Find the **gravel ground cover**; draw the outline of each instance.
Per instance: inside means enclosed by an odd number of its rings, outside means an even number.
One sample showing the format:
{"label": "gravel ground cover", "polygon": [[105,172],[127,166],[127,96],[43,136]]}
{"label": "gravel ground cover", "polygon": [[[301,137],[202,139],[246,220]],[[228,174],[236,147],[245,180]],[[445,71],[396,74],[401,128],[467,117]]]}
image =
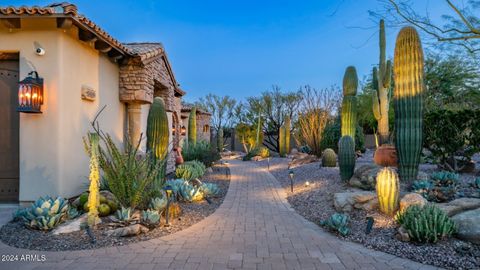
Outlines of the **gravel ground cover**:
{"label": "gravel ground cover", "polygon": [[[45,232],[28,229],[20,222],[11,222],[3,226],[0,230],[0,240],[6,244],[15,247],[36,250],[48,250],[53,251],[93,249],[102,247],[124,245],[131,243],[147,240],[164,236],[184,229],[202,220],[214,212],[222,203],[228,190],[230,180],[228,167],[224,165],[215,165],[212,172],[207,173],[201,180],[207,183],[217,183],[221,190],[221,195],[217,198],[212,198],[211,205],[204,201],[192,203],[179,202],[182,209],[182,215],[178,218],[172,221],[169,227],[162,226],[165,221],[162,217],[162,225],[146,233],[131,237],[114,237],[106,235],[109,228],[100,224],[94,232],[96,239],[96,243],[92,244],[89,237],[84,230],[60,235],[54,235],[50,232]],[[103,218],[104,223],[109,223],[108,218]]]}
{"label": "gravel ground cover", "polygon": [[[410,259],[419,262],[449,269],[480,269],[480,246],[461,241],[454,238],[442,241],[436,244],[429,244],[419,245],[414,243],[398,241],[395,237],[398,226],[396,222],[391,218],[383,215],[378,212],[370,212],[355,210],[349,213],[351,234],[346,237],[336,235],[343,240],[360,243],[369,248],[389,253],[401,257]],[[270,158],[270,171],[287,191],[289,202],[296,211],[307,219],[317,224],[326,219],[336,212],[333,206],[333,197],[335,193],[358,190],[345,185],[340,179],[338,167],[332,168],[320,168],[320,162],[311,163],[294,168],[294,192],[290,193],[290,179],[288,173],[288,163],[291,159],[283,158]],[[357,166],[373,162],[373,151],[368,151],[357,160]],[[367,216],[375,219],[374,227],[370,234],[365,233]],[[431,172],[436,170],[436,166],[428,164],[423,164],[420,169],[425,172]],[[462,181],[468,182],[475,178],[475,174],[461,174]],[[267,168],[267,160],[255,162],[259,166]],[[478,155],[476,159],[478,164]],[[307,180],[309,185],[306,185]]]}

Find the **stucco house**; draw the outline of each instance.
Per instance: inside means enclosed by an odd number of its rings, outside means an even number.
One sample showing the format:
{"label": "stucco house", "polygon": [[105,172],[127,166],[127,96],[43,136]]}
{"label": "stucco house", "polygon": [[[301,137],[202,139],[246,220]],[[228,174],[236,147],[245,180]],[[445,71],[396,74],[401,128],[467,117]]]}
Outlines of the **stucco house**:
{"label": "stucco house", "polygon": [[[181,99],[185,93],[178,85],[164,48],[161,43],[121,43],[85,16],[79,14],[76,6],[67,2],[41,7],[0,7],[0,164],[0,201],[27,202],[45,195],[70,197],[79,193],[88,183],[88,158],[83,149],[82,138],[91,130],[90,123],[101,108],[107,106],[98,119],[101,129],[112,136],[121,145],[126,135],[136,142],[145,131],[149,105],[156,96],[163,97],[168,113],[171,149],[180,143],[182,122],[181,117]],[[18,112],[26,110],[31,104],[39,105],[28,113]],[[173,155],[170,155],[169,170],[173,169]],[[29,84],[32,80],[40,84],[40,91],[35,85]],[[42,80],[37,80],[37,74]]]}

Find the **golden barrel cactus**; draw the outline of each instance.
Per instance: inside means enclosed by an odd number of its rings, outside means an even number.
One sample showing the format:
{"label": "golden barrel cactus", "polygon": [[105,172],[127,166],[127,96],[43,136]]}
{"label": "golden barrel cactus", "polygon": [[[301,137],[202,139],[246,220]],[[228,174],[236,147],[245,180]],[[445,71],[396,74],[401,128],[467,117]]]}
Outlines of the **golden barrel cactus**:
{"label": "golden barrel cactus", "polygon": [[399,206],[399,191],[400,193],[399,181],[397,173],[391,168],[386,167],[379,171],[376,178],[376,190],[378,198],[380,211],[388,215],[393,215]]}

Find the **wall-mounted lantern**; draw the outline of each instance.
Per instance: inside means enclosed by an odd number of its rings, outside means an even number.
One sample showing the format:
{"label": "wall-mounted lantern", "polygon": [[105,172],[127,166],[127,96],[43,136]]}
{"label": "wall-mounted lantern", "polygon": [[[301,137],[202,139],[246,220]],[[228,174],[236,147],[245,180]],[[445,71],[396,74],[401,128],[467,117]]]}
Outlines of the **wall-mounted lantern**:
{"label": "wall-mounted lantern", "polygon": [[44,95],[43,86],[43,79],[39,77],[37,71],[31,71],[25,79],[19,82],[18,99],[18,104],[17,111],[27,113],[42,113],[41,109],[41,105],[43,105],[43,93]]}
{"label": "wall-mounted lantern", "polygon": [[181,135],[184,136],[186,135],[186,130],[185,126],[182,126],[181,129]]}
{"label": "wall-mounted lantern", "polygon": [[176,136],[175,135],[176,130],[175,123],[172,123],[172,136]]}

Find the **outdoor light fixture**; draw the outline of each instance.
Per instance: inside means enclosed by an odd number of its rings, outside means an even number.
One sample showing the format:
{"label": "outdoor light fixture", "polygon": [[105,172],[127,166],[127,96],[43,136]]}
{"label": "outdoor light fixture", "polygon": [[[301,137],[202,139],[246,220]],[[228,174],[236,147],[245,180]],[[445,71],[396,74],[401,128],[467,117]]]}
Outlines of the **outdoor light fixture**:
{"label": "outdoor light fixture", "polygon": [[41,105],[43,105],[43,79],[39,77],[37,71],[31,71],[25,79],[19,82],[18,97],[18,104],[17,111],[27,113],[42,113],[41,109]]}
{"label": "outdoor light fixture", "polygon": [[368,234],[370,233],[373,227],[374,222],[374,218],[372,217],[368,217],[366,218],[367,220],[367,224],[365,233]]}
{"label": "outdoor light fixture", "polygon": [[171,195],[173,191],[172,187],[169,185],[168,185],[163,188],[166,192],[167,196],[167,203],[165,216],[166,222],[165,226],[167,227],[170,226],[169,221],[169,208],[171,199]]}
{"label": "outdoor light fixture", "polygon": [[305,184],[306,187],[309,187],[310,185],[309,181],[306,181]]}
{"label": "outdoor light fixture", "polygon": [[184,136],[186,135],[186,128],[187,127],[183,126],[181,128],[181,135]]}
{"label": "outdoor light fixture", "polygon": [[292,169],[290,169],[289,172],[290,181],[291,185],[291,191],[293,194],[293,185],[294,173]]}
{"label": "outdoor light fixture", "polygon": [[269,172],[270,169],[270,157],[268,157],[267,160],[267,166]]}
{"label": "outdoor light fixture", "polygon": [[172,135],[174,136],[176,131],[175,124],[172,124]]}

